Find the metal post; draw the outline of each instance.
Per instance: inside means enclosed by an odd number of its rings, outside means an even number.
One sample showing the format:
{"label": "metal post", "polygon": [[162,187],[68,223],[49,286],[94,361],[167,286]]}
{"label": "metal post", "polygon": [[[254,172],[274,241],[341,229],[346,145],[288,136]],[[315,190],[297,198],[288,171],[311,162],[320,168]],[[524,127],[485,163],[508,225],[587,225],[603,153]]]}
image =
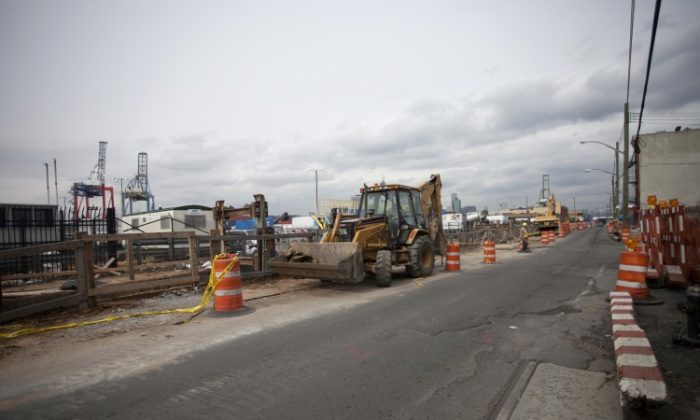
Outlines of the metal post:
{"label": "metal post", "polygon": [[58,199],[58,194],[57,175],[57,163],[56,158],[53,158],[54,173],[55,187],[56,204],[57,208],[59,206]]}
{"label": "metal post", "polygon": [[318,170],[315,170],[315,189],[316,209],[316,214],[318,215],[320,212],[319,206],[318,191]]}
{"label": "metal post", "polygon": [[614,172],[611,176],[611,203],[612,217],[615,217],[616,211],[615,204],[616,206],[615,189],[615,176]]}
{"label": "metal post", "polygon": [[135,271],[134,248],[133,239],[127,239],[127,251],[128,269],[129,279],[134,281],[135,277]]}
{"label": "metal post", "polygon": [[49,178],[49,167],[48,163],[44,163],[46,174],[46,182],[47,200],[47,204],[51,205],[50,204],[50,197]]}
{"label": "metal post", "polygon": [[315,176],[315,192],[316,210],[316,214],[319,215],[320,213],[319,199],[318,192],[318,173],[321,172],[325,172],[325,170],[319,169],[309,169],[308,172],[314,172]]}
{"label": "metal post", "polygon": [[[85,267],[85,257],[84,252],[86,244],[81,241],[75,248],[75,257],[76,279],[76,287],[78,296],[80,296],[80,306],[83,307],[87,304],[87,298],[88,296],[87,291]],[[76,232],[75,239],[78,240],[82,238],[82,232]]]}
{"label": "metal post", "polygon": [[196,288],[199,278],[198,269],[199,261],[197,249],[197,239],[194,233],[188,237],[188,244],[190,264],[190,272],[192,283],[193,288]]}
{"label": "metal post", "polygon": [[[106,212],[107,234],[116,234],[116,212],[114,208],[108,208]],[[117,242],[113,240],[108,242],[107,248],[108,252],[108,260],[114,259],[110,267],[117,267]]]}
{"label": "metal post", "polygon": [[[259,215],[253,215],[257,216],[256,225],[256,233],[263,236],[266,232],[266,211],[265,213],[266,203],[265,198],[263,194],[255,194],[254,197],[255,201],[254,208],[259,208]],[[258,260],[255,269],[258,271],[267,272],[267,247],[266,240],[262,239],[258,239],[257,244]]]}
{"label": "metal post", "polygon": [[624,223],[629,224],[629,219],[628,209],[629,205],[629,150],[629,105],[626,101],[624,105],[624,139],[623,180],[622,214]]}

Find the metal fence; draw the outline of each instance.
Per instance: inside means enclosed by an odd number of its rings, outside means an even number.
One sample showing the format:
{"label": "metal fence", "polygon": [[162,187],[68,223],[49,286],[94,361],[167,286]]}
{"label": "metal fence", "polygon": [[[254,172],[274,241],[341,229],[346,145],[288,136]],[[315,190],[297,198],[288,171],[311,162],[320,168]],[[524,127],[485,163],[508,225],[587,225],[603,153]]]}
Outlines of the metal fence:
{"label": "metal fence", "polygon": [[[17,207],[13,208],[15,217],[10,220],[2,220],[0,227],[0,250],[6,250],[38,245],[54,244],[74,240],[78,232],[91,235],[115,233],[116,219],[113,209],[107,209],[106,218],[102,218],[100,214],[96,214],[94,218],[86,219],[72,219],[64,209],[42,209],[41,218],[36,211],[32,213],[27,205],[27,217],[18,217]],[[56,272],[75,269],[73,250],[66,249],[58,251],[48,251],[41,254],[28,257],[9,258],[0,260],[0,275],[19,273],[42,272]],[[96,263],[104,263],[117,254],[115,244],[97,244],[94,252]]]}

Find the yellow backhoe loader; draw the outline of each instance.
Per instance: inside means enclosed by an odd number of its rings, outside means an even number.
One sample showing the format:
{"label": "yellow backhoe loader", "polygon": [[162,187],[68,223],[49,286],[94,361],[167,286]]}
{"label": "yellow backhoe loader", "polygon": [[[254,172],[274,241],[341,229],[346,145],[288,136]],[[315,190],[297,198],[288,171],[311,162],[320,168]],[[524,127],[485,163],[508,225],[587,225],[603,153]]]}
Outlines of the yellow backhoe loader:
{"label": "yellow backhoe loader", "polygon": [[439,174],[435,174],[418,188],[396,184],[367,186],[361,189],[361,198],[358,214],[350,215],[337,212],[332,215],[333,224],[318,243],[293,243],[288,252],[270,261],[270,266],[282,275],[320,279],[340,283],[360,283],[367,272],[375,274],[377,287],[390,287],[393,266],[405,266],[407,274],[413,277],[430,276],[434,268],[435,254],[445,255],[446,242],[442,227],[440,194],[441,190],[441,180]]}

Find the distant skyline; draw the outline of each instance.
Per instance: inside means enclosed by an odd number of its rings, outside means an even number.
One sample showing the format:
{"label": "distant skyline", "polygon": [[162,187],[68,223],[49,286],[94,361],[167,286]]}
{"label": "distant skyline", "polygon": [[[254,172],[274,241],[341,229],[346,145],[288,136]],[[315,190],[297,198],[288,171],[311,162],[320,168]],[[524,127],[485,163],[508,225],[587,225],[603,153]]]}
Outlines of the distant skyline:
{"label": "distant skyline", "polygon": [[[271,212],[305,214],[316,209],[313,167],[319,170],[319,199],[350,199],[363,183],[386,182],[418,185],[435,172],[441,173],[445,206],[455,192],[462,204],[495,210],[505,201],[519,207],[537,200],[543,173],[550,176],[551,190],[566,206],[592,209],[607,207],[611,177],[601,172],[584,173],[585,167],[612,170],[613,152],[599,145],[578,143],[587,139],[611,144],[622,140],[623,106],[626,94],[630,1],[502,2],[474,1],[147,1],[0,1],[0,193],[0,202],[46,203],[45,162],[51,165],[51,201],[55,201],[52,160],[58,159],[59,196],[67,196],[72,183],[86,179],[97,160],[98,141],[107,141],[107,181],[119,192],[119,182],[111,179],[135,177],[138,152],[148,152],[150,181],[157,208],[199,203],[210,206],[219,198],[236,207],[251,202],[255,193],[265,193]],[[685,127],[700,128],[700,23],[700,2],[689,0],[662,3],[642,133]],[[636,1],[629,111],[639,112],[651,30],[654,1]]]}

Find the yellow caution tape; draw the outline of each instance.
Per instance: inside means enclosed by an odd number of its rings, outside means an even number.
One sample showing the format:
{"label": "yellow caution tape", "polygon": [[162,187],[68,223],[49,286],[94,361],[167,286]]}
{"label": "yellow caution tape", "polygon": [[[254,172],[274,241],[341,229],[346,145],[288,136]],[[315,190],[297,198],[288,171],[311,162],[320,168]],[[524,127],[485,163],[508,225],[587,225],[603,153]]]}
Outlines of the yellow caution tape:
{"label": "yellow caution tape", "polygon": [[214,256],[211,272],[207,286],[204,291],[199,305],[188,308],[170,309],[166,310],[148,311],[134,314],[130,314],[119,316],[113,316],[101,319],[89,321],[75,322],[46,327],[29,328],[25,328],[9,333],[0,333],[0,338],[15,338],[20,336],[36,334],[65,329],[92,325],[138,317],[179,313],[197,313],[205,309],[221,279],[234,267],[238,260],[237,256],[233,256],[232,260],[223,271],[220,276],[217,277],[214,269],[216,261],[220,258],[226,257],[224,253]]}

